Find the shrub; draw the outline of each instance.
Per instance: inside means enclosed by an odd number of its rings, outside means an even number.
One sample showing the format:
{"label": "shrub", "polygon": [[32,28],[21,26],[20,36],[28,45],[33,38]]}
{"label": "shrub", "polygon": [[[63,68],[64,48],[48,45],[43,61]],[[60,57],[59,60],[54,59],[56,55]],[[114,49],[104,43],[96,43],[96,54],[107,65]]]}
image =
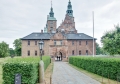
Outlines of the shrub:
{"label": "shrub", "polygon": [[[35,84],[38,80],[38,76],[39,76],[38,72],[39,68],[39,64],[40,58],[38,57],[32,57],[20,58],[21,57],[17,58],[9,59],[5,62],[7,63],[4,63],[2,67],[3,69],[3,84],[14,84],[15,74],[20,73],[22,77],[21,76],[21,80],[22,84]],[[43,56],[44,65],[45,67],[44,66],[45,70],[50,63],[50,57],[48,56]]]}
{"label": "shrub", "polygon": [[107,58],[93,57],[95,58],[91,57],[81,57],[73,56],[75,57],[70,57],[69,59],[69,63],[74,65],[78,67],[86,70],[99,75],[103,76],[107,78],[109,77],[111,79],[117,80],[117,75],[120,74],[120,59],[112,58]]}

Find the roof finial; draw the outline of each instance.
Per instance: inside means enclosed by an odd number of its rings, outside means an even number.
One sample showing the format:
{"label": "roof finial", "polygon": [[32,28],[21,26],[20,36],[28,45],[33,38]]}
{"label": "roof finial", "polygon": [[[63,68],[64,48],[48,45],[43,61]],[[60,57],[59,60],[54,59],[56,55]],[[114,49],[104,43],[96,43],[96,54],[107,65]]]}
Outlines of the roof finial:
{"label": "roof finial", "polygon": [[70,3],[70,0],[69,1]]}
{"label": "roof finial", "polygon": [[52,0],[51,1],[51,8],[52,6]]}

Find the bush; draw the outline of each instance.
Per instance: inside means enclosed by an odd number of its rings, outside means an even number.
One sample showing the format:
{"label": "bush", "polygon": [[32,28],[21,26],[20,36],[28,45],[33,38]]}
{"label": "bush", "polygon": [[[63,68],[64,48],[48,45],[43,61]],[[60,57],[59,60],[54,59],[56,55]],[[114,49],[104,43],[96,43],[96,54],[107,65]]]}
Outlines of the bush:
{"label": "bush", "polygon": [[[3,84],[14,84],[15,74],[20,73],[22,77],[21,76],[21,80],[22,84],[33,84],[37,83],[39,74],[38,75],[39,65],[40,58],[38,57],[34,57],[20,58],[21,57],[17,58],[9,59],[5,62],[7,63],[4,63],[2,67],[3,69]],[[45,67],[44,66],[45,70],[50,63],[50,57],[48,56],[43,56],[44,65]]]}
{"label": "bush", "polygon": [[75,56],[77,57],[73,56],[75,57],[70,57],[69,59],[69,63],[74,65],[78,67],[91,72],[102,76],[108,78],[109,77],[111,79],[117,80],[117,75],[120,74],[120,59],[112,58],[107,58],[93,57],[95,58],[91,57],[79,57]]}
{"label": "bush", "polygon": [[44,64],[44,70],[46,70],[49,65],[51,61],[51,60],[50,56],[47,56],[43,58]]}

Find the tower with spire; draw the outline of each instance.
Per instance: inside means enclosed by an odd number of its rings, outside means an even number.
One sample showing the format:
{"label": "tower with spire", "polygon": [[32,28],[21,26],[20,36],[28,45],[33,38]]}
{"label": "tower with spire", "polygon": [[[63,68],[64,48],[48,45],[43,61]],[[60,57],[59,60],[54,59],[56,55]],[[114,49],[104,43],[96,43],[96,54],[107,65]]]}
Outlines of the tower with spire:
{"label": "tower with spire", "polygon": [[[68,0],[68,4],[66,6],[67,10],[65,10],[65,17],[62,22],[61,20],[60,26],[57,27],[57,21],[54,15],[54,11],[53,9],[52,2],[51,0],[50,12],[48,14],[46,19],[47,19],[45,28],[44,29],[44,34],[42,29],[41,33],[36,32],[32,33],[27,36],[26,36],[21,39],[22,41],[22,56],[35,56],[39,55],[39,48],[34,43],[41,41],[41,38],[44,41],[45,45],[43,49],[44,55],[49,56],[50,56],[52,61],[55,61],[57,56],[59,56],[61,61],[67,61],[69,57],[69,56],[80,55],[90,55],[95,54],[97,53],[92,51],[96,49],[96,46],[93,47],[92,44],[93,46],[92,42],[93,42],[95,46],[95,42],[96,44],[95,38],[90,36],[83,33],[78,33],[75,26],[75,22],[73,14],[72,5],[70,4],[72,4],[70,0]],[[27,47],[28,42],[30,42],[32,43],[28,46]],[[84,44],[86,44],[86,42],[89,43],[85,46]],[[74,42],[74,46],[73,44]]]}
{"label": "tower with spire", "polygon": [[73,12],[72,8],[71,1],[69,0],[67,8],[66,14],[68,14],[68,15],[73,17]]}
{"label": "tower with spire", "polygon": [[67,33],[77,33],[77,31],[75,27],[74,17],[73,16],[73,12],[72,8],[71,1],[69,0],[67,8],[66,15],[64,21],[62,21],[62,25],[61,23],[59,27],[58,26],[58,31],[64,30],[66,34]]}
{"label": "tower with spire", "polygon": [[51,2],[51,6],[49,14],[47,17],[47,23],[45,29],[44,27],[44,32],[47,33],[56,33],[57,21],[55,17],[54,18],[54,14],[52,4],[52,0]]}

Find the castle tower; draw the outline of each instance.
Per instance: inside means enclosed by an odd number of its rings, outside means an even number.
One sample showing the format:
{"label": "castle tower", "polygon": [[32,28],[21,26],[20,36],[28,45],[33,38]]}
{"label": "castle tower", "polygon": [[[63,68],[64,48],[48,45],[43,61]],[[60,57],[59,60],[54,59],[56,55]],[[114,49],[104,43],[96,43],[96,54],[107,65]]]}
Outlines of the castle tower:
{"label": "castle tower", "polygon": [[73,12],[72,8],[71,1],[69,0],[67,8],[66,15],[64,21],[62,21],[62,24],[58,27],[58,31],[60,31],[64,30],[66,34],[67,33],[77,33],[77,31],[75,27],[74,17],[73,16]]}
{"label": "castle tower", "polygon": [[71,1],[69,0],[67,8],[66,14],[68,14],[68,15],[73,17],[73,12],[72,8]]}
{"label": "castle tower", "polygon": [[47,32],[48,33],[56,33],[57,21],[55,17],[54,18],[54,14],[52,6],[52,1],[51,3],[51,7],[49,15],[47,17],[47,27],[46,25],[47,29],[46,28]]}

